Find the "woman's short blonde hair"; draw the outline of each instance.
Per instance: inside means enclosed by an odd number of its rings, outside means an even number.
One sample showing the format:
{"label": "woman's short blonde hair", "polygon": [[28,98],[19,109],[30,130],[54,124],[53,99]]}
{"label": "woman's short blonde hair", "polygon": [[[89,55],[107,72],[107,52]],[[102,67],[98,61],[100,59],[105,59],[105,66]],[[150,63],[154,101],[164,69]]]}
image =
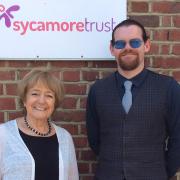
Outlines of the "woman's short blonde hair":
{"label": "woman's short blonde hair", "polygon": [[54,104],[55,109],[53,110],[56,110],[59,106],[64,96],[64,87],[61,81],[54,76],[53,76],[51,71],[38,69],[34,69],[24,76],[24,77],[18,84],[17,91],[18,89],[18,95],[20,99],[20,106],[24,107],[24,102],[26,101],[26,97],[28,90],[36,85],[36,84],[41,83],[52,91],[55,95],[55,106]]}

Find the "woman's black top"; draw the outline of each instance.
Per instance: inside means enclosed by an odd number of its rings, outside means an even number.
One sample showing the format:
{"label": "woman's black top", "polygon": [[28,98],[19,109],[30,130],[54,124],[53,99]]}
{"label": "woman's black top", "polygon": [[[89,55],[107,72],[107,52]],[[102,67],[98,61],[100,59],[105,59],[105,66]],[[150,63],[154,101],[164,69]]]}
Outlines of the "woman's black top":
{"label": "woman's black top", "polygon": [[24,133],[20,130],[19,131],[21,136],[26,145],[27,146],[35,161],[35,180],[59,180],[59,163],[58,142],[56,134],[52,136],[48,137],[41,137],[31,136]]}

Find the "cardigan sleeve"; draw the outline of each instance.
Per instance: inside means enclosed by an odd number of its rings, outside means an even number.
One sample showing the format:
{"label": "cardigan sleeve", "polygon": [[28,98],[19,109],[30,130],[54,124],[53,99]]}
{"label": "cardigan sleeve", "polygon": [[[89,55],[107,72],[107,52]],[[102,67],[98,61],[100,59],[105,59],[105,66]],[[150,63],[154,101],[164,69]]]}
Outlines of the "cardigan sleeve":
{"label": "cardigan sleeve", "polygon": [[74,145],[71,135],[69,135],[69,161],[70,159],[69,164],[69,169],[68,176],[68,180],[79,180],[78,170],[76,157]]}
{"label": "cardigan sleeve", "polygon": [[0,180],[2,180],[2,148],[3,150],[2,143],[2,138],[0,134]]}
{"label": "cardigan sleeve", "polygon": [[2,180],[2,172],[3,174],[2,169],[2,165],[3,167],[2,163],[3,155],[4,147],[4,143],[5,139],[4,132],[5,131],[3,127],[5,125],[0,125],[0,180]]}

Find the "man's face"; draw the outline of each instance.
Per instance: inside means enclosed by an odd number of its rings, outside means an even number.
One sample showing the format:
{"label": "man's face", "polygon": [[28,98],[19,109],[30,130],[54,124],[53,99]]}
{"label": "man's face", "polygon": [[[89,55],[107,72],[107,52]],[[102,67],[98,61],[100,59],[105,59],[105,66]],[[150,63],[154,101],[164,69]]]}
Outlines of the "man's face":
{"label": "man's face", "polygon": [[[115,56],[118,66],[121,70],[122,71],[132,71],[138,69],[143,69],[144,67],[144,56],[145,52],[148,52],[150,48],[150,43],[148,39],[146,43],[144,43],[142,36],[142,31],[138,26],[134,25],[129,25],[131,26],[124,26],[120,27],[115,31],[114,36],[115,41],[122,40],[126,42],[126,44],[124,48],[120,49],[115,48],[114,46],[110,45],[111,54],[114,56]],[[129,43],[130,39],[131,41],[133,39],[137,39],[141,41],[141,43],[140,47],[136,48],[131,47],[131,46]]]}

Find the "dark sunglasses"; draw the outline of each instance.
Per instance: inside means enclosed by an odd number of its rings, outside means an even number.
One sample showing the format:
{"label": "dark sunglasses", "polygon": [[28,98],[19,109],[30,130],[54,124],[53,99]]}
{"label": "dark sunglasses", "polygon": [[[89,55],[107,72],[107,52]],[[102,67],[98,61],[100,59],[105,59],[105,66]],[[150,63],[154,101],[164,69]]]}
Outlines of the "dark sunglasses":
{"label": "dark sunglasses", "polygon": [[[128,42],[132,49],[133,48],[139,48],[142,44],[143,41],[139,39],[130,39],[132,40],[128,40],[130,41]],[[122,40],[118,40],[113,43],[113,47],[117,49],[124,49],[127,43],[126,41]]]}

